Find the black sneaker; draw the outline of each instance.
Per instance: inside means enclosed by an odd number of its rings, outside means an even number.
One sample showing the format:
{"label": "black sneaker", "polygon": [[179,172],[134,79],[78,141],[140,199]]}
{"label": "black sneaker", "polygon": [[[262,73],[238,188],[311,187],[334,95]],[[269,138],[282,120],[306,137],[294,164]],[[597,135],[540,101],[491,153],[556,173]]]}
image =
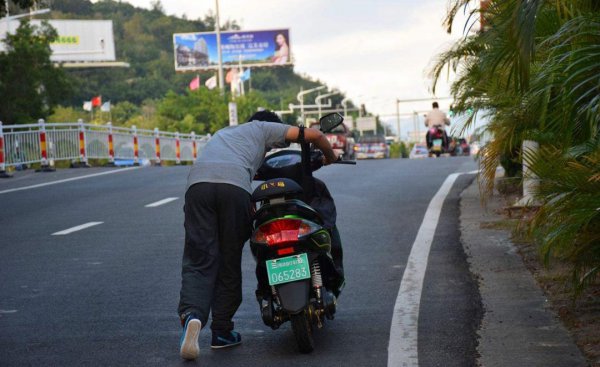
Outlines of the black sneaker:
{"label": "black sneaker", "polygon": [[234,346],[241,344],[241,336],[238,332],[234,331],[224,332],[218,332],[212,331],[212,339],[211,348],[216,349],[226,348]]}
{"label": "black sneaker", "polygon": [[199,357],[199,352],[198,337],[202,326],[200,321],[194,314],[190,314],[185,318],[185,322],[180,342],[180,356],[187,360],[193,360]]}

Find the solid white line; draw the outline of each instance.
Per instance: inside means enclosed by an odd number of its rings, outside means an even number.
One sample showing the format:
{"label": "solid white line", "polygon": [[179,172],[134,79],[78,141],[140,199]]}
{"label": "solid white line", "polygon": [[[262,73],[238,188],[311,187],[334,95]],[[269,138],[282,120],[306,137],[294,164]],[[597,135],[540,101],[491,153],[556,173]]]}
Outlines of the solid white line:
{"label": "solid white line", "polygon": [[138,167],[131,167],[125,168],[117,169],[105,172],[76,177],[60,180],[39,184],[17,188],[0,191],[0,194],[2,194],[19,191],[31,189],[53,185],[57,184],[84,179],[94,177],[111,174],[123,172],[140,168]]}
{"label": "solid white line", "polygon": [[102,224],[104,222],[90,222],[80,225],[61,231],[53,233],[52,235],[65,235],[78,231],[94,226]]}
{"label": "solid white line", "polygon": [[174,201],[178,199],[177,197],[169,197],[171,198],[166,198],[162,200],[149,204],[145,205],[145,207],[156,207]]}
{"label": "solid white line", "polygon": [[401,282],[394,308],[388,348],[388,367],[418,367],[418,321],[423,282],[428,262],[428,258],[444,201],[457,178],[463,174],[478,173],[474,172],[455,173],[448,176],[430,203],[425,214],[424,218],[412,247]]}

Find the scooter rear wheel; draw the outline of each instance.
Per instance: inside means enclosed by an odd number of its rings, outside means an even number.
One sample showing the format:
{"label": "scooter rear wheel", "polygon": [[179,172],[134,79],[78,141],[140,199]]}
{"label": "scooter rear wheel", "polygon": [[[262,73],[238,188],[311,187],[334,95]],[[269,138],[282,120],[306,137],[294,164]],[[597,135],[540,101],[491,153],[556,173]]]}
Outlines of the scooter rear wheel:
{"label": "scooter rear wheel", "polygon": [[300,352],[303,353],[311,353],[314,349],[314,342],[312,334],[312,330],[308,314],[306,310],[298,314],[290,315],[290,320],[292,325],[292,329]]}

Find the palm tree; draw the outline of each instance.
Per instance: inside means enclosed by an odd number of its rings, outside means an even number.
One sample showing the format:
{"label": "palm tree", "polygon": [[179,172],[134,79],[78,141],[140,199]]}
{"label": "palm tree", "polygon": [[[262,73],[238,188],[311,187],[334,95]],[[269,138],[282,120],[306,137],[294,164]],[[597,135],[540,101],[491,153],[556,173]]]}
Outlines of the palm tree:
{"label": "palm tree", "polygon": [[[455,17],[461,9],[466,9],[471,16],[465,28],[469,30],[480,16],[487,24],[484,30],[466,36],[447,51],[441,54],[432,72],[436,83],[447,66],[458,75],[452,86],[456,111],[463,112],[470,108],[484,112],[491,118],[488,128],[494,138],[486,148],[481,160],[483,191],[491,192],[498,162],[507,168],[525,159],[540,179],[540,187],[536,195],[543,205],[530,224],[531,233],[539,240],[548,261],[554,255],[569,259],[573,264],[573,279],[578,289],[594,280],[600,271],[600,13],[600,2],[593,0],[490,0],[483,11],[470,0],[453,0],[445,24],[451,32]],[[520,147],[524,139],[537,140],[542,148],[538,154],[522,154]],[[477,114],[473,114],[464,127],[469,126]]]}

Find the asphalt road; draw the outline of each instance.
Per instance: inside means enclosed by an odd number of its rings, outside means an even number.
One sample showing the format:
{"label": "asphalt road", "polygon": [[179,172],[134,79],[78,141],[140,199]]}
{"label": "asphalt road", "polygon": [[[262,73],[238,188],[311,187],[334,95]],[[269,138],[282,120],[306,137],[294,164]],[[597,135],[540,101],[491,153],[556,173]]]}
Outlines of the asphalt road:
{"label": "asphalt road", "polygon": [[[327,183],[338,207],[338,221],[344,248],[347,285],[340,299],[336,319],[315,333],[316,350],[310,355],[298,354],[289,323],[274,331],[262,324],[254,296],[254,263],[247,246],[244,251],[244,300],[234,320],[243,338],[243,345],[229,350],[211,351],[209,332],[201,332],[201,357],[196,363],[182,361],[177,353],[181,329],[176,312],[178,299],[183,238],[183,196],[189,167],[149,167],[18,191],[7,190],[65,178],[103,172],[107,169],[66,170],[54,173],[26,173],[0,182],[0,366],[191,366],[313,366],[386,366],[393,308],[411,247],[430,201],[448,174],[473,170],[477,167],[471,158],[443,158],[439,159],[359,161],[357,166],[335,165],[324,168],[316,174]],[[458,196],[474,176],[463,175],[457,180],[445,202],[432,247],[421,300],[418,343],[420,366],[470,366],[475,362],[475,331],[481,311],[477,289],[469,273],[459,240],[458,221]],[[102,223],[64,235],[51,234],[90,222]],[[154,208],[145,206],[166,198],[179,198]]]}

